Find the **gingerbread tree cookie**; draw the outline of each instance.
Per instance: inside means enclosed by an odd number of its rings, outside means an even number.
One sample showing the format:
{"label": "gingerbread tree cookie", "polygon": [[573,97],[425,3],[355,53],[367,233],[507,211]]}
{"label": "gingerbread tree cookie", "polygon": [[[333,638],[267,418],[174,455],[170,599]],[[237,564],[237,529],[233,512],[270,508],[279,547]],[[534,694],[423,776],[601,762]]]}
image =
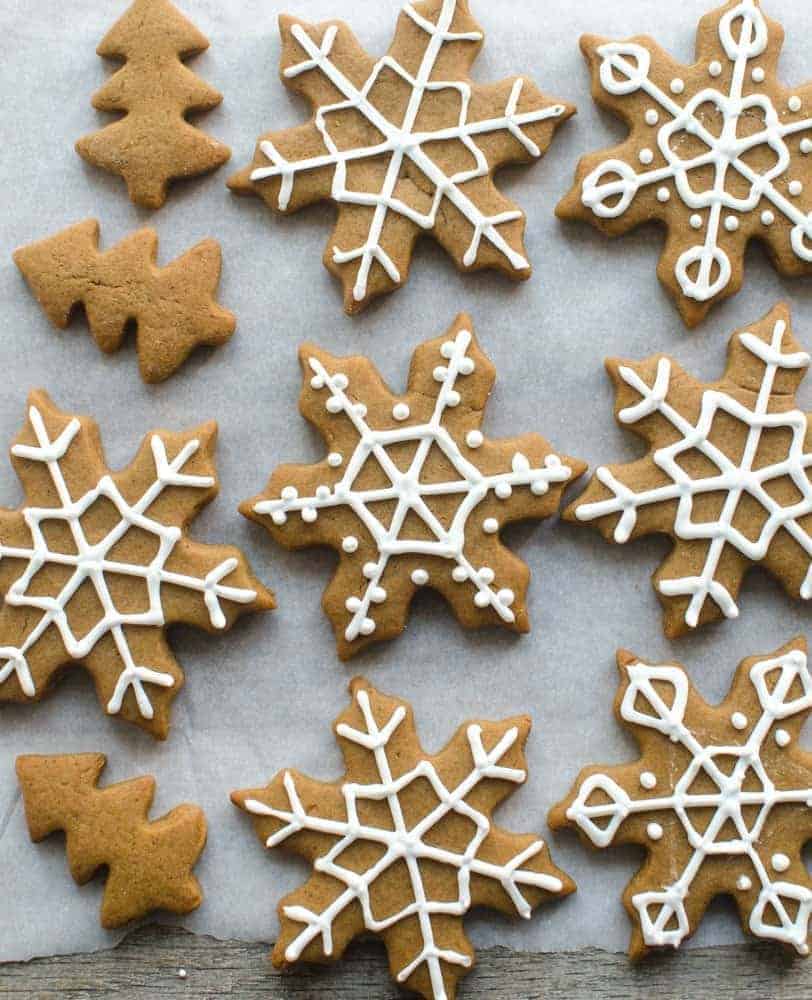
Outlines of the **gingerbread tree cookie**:
{"label": "gingerbread tree cookie", "polygon": [[154,822],[148,818],[156,786],[154,777],[144,776],[100,789],[96,786],[107,759],[101,752],[58,756],[20,756],[16,764],[31,839],[37,843],[56,831],[64,831],[71,874],[78,885],[86,884],[100,868],[108,869],[101,911],[101,926],[114,929],[158,909],[184,914],[196,909],[202,901],[202,891],[192,871],[205,845],[207,828],[204,813],[196,806],[184,803]]}
{"label": "gingerbread tree cookie", "polygon": [[167,0],[136,0],[98,45],[98,55],[126,62],[91,99],[94,107],[102,112],[123,112],[125,117],[76,142],[76,150],[87,162],[124,178],[132,201],[147,208],[159,209],[165,201],[170,180],[193,177],[216,169],[230,158],[230,149],[186,121],[186,115],[212,110],[220,104],[223,96],[184,66],[182,61],[204,52],[209,46],[208,40]]}
{"label": "gingerbread tree cookie", "polygon": [[794,598],[812,599],[812,485],[809,478],[808,415],[798,409],[794,397],[811,359],[791,337],[788,308],[779,305],[758,324],[731,337],[726,370],[721,380],[707,384],[694,379],[671,358],[659,355],[639,363],[609,360],[606,367],[617,389],[616,418],[648,442],[649,454],[635,462],[598,468],[586,491],[564,514],[570,521],[593,522],[607,540],[622,543],[654,532],[673,537],[674,550],[652,577],[665,611],[664,628],[671,638],[719,617],[736,618],[739,612],[736,600],[746,572],[756,563],[769,570]]}
{"label": "gingerbread tree cookie", "polygon": [[182,685],[184,676],[166,641],[165,628],[179,621],[215,632],[229,628],[242,613],[274,607],[272,595],[255,580],[242,553],[232,547],[195,543],[186,534],[191,520],[218,493],[213,460],[217,425],[210,423],[185,434],[157,430],[146,437],[134,461],[122,472],[110,473],[106,466],[95,421],[60,412],[45,393],[37,390],[29,398],[27,423],[11,450],[13,464],[26,492],[27,503],[18,511],[0,509],[0,701],[27,702],[41,699],[64,666],[79,662],[92,676],[98,696],[108,714],[118,715],[162,739],[168,734],[170,704]]}
{"label": "gingerbread tree cookie", "polygon": [[147,383],[159,383],[174,373],[197,346],[220,346],[230,339],[236,327],[235,315],[219,306],[214,298],[221,275],[221,253],[219,244],[212,239],[204,240],[166,267],[157,267],[158,235],[153,229],[139,230],[106,252],[99,252],[99,222],[90,219],[16,251],[13,258],[50,321],[61,330],[69,325],[74,308],[83,305],[91,332],[99,348],[107,354],[120,350],[130,323],[135,322],[140,374]]}
{"label": "gingerbread tree cookie", "polygon": [[339,959],[352,939],[366,931],[381,937],[387,949],[391,970],[398,983],[430,1000],[454,999],[457,982],[474,963],[474,951],[464,932],[463,918],[471,907],[487,907],[529,918],[535,905],[574,892],[574,883],[553,865],[546,845],[537,837],[510,833],[493,825],[492,812],[527,778],[524,747],[532,724],[527,716],[501,722],[465,723],[441,752],[431,757],[421,749],[411,707],[401,700],[382,695],[360,678],[351,682],[352,705],[335,721],[335,733],[345,761],[345,778],[333,783],[318,782],[294,771],[282,771],[267,787],[234,792],[232,801],[253,816],[257,835],[268,849],[282,844],[314,865],[309,882],[279,902],[281,932],[272,955],[275,966]]}
{"label": "gingerbread tree cookie", "polygon": [[531,275],[523,244],[524,213],[497,190],[492,174],[503,165],[539,158],[550,145],[556,128],[576,111],[572,106],[544,96],[526,77],[514,77],[490,86],[472,83],[468,72],[483,43],[483,34],[468,10],[467,0],[426,0],[404,4],[388,54],[376,61],[365,52],[348,27],[341,20],[315,25],[285,16],[280,19],[282,42],[281,76],[284,84],[308,99],[315,112],[309,124],[261,136],[251,165],[233,177],[229,184],[235,192],[260,196],[273,211],[287,213],[328,198],[337,204],[337,223],[324,255],[325,266],[343,282],[345,311],[353,313],[406,281],[414,246],[421,233],[431,233],[461,269],[498,268],[516,280]]}
{"label": "gingerbread tree cookie", "polygon": [[739,666],[727,698],[718,706],[708,705],[694,689],[683,667],[673,664],[652,666],[623,651],[617,656],[622,682],[614,705],[619,722],[633,733],[642,753],[637,762],[607,767],[591,766],[582,771],[568,797],[550,812],[551,827],[576,826],[585,841],[598,848],[631,843],[645,846],[649,855],[624,892],[624,904],[634,925],[629,953],[637,960],[654,947],[677,947],[696,930],[708,905],[716,895],[731,895],[738,908],[743,928],[759,938],[778,941],[807,956],[812,883],[802,856],[803,845],[812,838],[812,756],[795,745],[812,706],[812,676],[808,670],[806,641],[800,637],[773,654],[748,658]]}
{"label": "gingerbread tree cookie", "polygon": [[600,105],[625,120],[631,135],[617,147],[585,156],[578,165],[575,187],[556,209],[560,217],[587,220],[608,235],[618,236],[649,220],[663,223],[668,235],[657,273],[690,327],[700,322],[713,304],[737,292],[742,284],[745,248],[750,239],[762,240],[779,272],[795,277],[812,271],[812,83],[789,89],[777,81],[777,64],[783,40],[783,28],[763,15],[758,0],[733,0],[703,18],[698,26],[695,64],[680,65],[646,35],[620,43],[585,35],[580,44],[591,68],[593,97]]}
{"label": "gingerbread tree cookie", "polygon": [[341,555],[338,570],[324,596],[324,608],[332,621],[341,658],[348,658],[370,642],[394,637],[404,630],[410,603],[417,589],[430,585],[447,599],[460,622],[467,627],[501,624],[522,633],[529,629],[524,599],[530,571],[501,543],[500,530],[512,521],[547,518],[557,511],[563,489],[586,469],[582,463],[558,454],[538,434],[502,441],[487,441],[479,429],[495,378],[494,368],[472,335],[470,317],[460,315],[445,336],[421,345],[413,354],[407,394],[394,396],[366,357],[336,358],[308,344],[299,351],[304,377],[300,411],[321,432],[330,452],[322,462],[306,466],[280,466],[263,493],[242,505],[242,513],[266,527],[277,541],[290,548],[329,545]]}

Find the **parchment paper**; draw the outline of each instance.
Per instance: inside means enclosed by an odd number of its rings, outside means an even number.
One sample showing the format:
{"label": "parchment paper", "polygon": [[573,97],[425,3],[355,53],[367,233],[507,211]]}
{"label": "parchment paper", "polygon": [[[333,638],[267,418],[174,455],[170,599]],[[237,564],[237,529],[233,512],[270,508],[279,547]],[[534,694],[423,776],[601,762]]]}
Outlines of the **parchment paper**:
{"label": "parchment paper", "polygon": [[[310,337],[336,353],[369,353],[395,388],[404,386],[412,348],[442,332],[459,310],[468,310],[499,375],[484,430],[494,437],[538,429],[560,449],[594,464],[638,455],[636,439],[616,429],[603,358],[669,351],[698,376],[714,377],[722,370],[728,334],[788,296],[800,340],[812,347],[812,282],[782,282],[757,247],[748,254],[746,290],[690,334],[654,278],[661,234],[656,228],[612,243],[586,226],[560,224],[553,205],[567,191],[578,155],[623,135],[621,126],[594,108],[577,40],[585,30],[620,37],[648,31],[682,60],[692,57],[694,28],[708,1],[584,0],[472,2],[488,40],[474,72],[482,82],[527,71],[546,92],[578,103],[579,115],[563,127],[542,164],[505,172],[500,183],[527,211],[532,280],[517,286],[497,275],[461,276],[430,240],[420,244],[407,287],[352,320],[341,311],[339,288],[320,263],[333,213],[322,206],[280,221],[257,200],[234,198],[224,187],[229,171],[247,162],[259,132],[303,122],[306,108],[277,81],[277,14],[289,5],[281,0],[188,0],[182,6],[213,44],[191,67],[226,94],[224,105],[199,123],[234,149],[233,162],[214,175],[176,187],[164,209],[152,215],[129,204],[122,181],[83,164],[73,142],[105,120],[88,102],[110,71],[93,50],[126,3],[83,0],[0,0],[3,210],[0,216],[0,442],[10,442],[21,424],[29,388],[45,386],[63,408],[97,417],[111,465],[126,465],[147,430],[219,420],[221,495],[196,523],[196,538],[239,543],[278,597],[279,611],[246,619],[231,634],[215,638],[180,628],[171,640],[188,680],[175,704],[171,738],[163,744],[102,712],[86,675],[76,669],[42,704],[0,710],[0,959],[110,947],[118,937],[99,928],[100,879],[79,890],[69,877],[61,837],[30,844],[12,764],[18,753],[102,750],[109,755],[106,782],[150,772],[159,780],[154,816],[182,801],[199,802],[209,818],[209,844],[197,869],[206,900],[183,926],[222,937],[272,940],[277,932],[275,903],[307,874],[304,865],[259,846],[248,821],[228,801],[229,790],[266,781],[285,765],[332,781],[341,771],[329,724],[346,703],[346,683],[356,673],[412,701],[426,747],[440,747],[463,719],[531,712],[536,723],[528,748],[530,779],[498,814],[508,828],[546,832],[545,816],[585,763],[630,760],[635,750],[612,718],[617,646],[653,658],[685,661],[705,697],[720,699],[741,656],[771,650],[810,625],[810,608],[789,602],[774,581],[754,575],[741,596],[741,617],[673,645],[664,639],[649,576],[668,546],[660,539],[612,549],[589,530],[551,523],[512,530],[508,539],[532,568],[530,636],[464,633],[438,597],[417,599],[407,634],[342,666],[319,600],[334,565],[330,553],[288,554],[236,513],[237,503],[258,491],[277,462],[318,460],[324,448],[296,411],[300,381],[296,345]],[[101,219],[105,247],[145,223],[158,228],[162,263],[209,235],[222,242],[225,266],[220,299],[238,315],[238,331],[228,347],[197,357],[161,387],[140,383],[133,345],[109,359],[98,352],[81,317],[64,334],[52,330],[11,261],[12,249],[91,216]],[[468,920],[476,946],[496,943],[522,950],[624,949],[630,932],[619,894],[641,858],[634,850],[588,851],[568,833],[552,839],[554,857],[578,881],[578,894],[514,926],[493,915]],[[373,54],[386,51],[397,10],[395,0],[290,0],[291,11],[315,21],[341,15]],[[768,11],[784,22],[789,42],[781,71],[788,82],[810,77],[811,6],[772,0]],[[731,908],[719,904],[705,920],[694,943],[731,942],[741,933]],[[0,504],[17,506],[22,492],[8,462],[1,459]]]}

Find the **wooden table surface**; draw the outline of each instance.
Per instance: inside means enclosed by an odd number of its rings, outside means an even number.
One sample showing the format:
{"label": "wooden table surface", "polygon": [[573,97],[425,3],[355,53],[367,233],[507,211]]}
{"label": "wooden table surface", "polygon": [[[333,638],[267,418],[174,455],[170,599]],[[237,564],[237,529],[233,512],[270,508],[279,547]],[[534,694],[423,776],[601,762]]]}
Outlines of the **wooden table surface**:
{"label": "wooden table surface", "polygon": [[[57,957],[0,966],[0,999],[65,998],[72,1000],[98,1000],[102,997],[163,998],[212,998],[226,996],[249,1000],[260,997],[272,1000],[395,1000],[405,996],[389,980],[384,950],[371,942],[353,946],[342,961],[329,967],[303,966],[294,973],[279,974],[270,967],[267,944],[217,940],[172,927],[153,925],[134,930],[116,949],[92,954]],[[581,997],[602,1000],[808,1000],[812,997],[812,962],[805,962],[770,944],[755,944],[690,950],[659,955],[633,967],[624,954],[610,954],[594,949],[573,953],[534,955],[499,948],[479,950],[477,967],[461,982],[459,1000],[571,1000]]]}

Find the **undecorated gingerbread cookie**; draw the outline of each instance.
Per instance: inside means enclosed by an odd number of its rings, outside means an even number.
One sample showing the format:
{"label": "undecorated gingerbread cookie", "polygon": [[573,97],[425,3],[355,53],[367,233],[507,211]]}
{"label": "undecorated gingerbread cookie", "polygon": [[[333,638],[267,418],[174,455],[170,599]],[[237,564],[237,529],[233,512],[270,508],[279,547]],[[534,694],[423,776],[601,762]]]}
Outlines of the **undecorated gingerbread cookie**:
{"label": "undecorated gingerbread cookie", "polygon": [[627,886],[622,899],[633,924],[630,953],[637,960],[652,948],[677,947],[696,930],[709,904],[719,894],[733,898],[744,930],[761,939],[777,941],[807,956],[812,884],[801,850],[812,837],[812,755],[798,748],[799,735],[812,707],[812,677],[808,669],[806,640],[798,638],[773,654],[746,658],[738,668],[728,696],[718,707],[705,703],[680,664],[651,665],[624,651],[617,655],[621,681],[615,705],[616,718],[635,736],[642,756],[631,764],[585,767],[568,796],[550,812],[549,823],[554,829],[571,826],[594,848],[633,843],[645,847],[647,858]]}
{"label": "undecorated gingerbread cookie", "polygon": [[501,722],[470,722],[461,726],[446,747],[433,757],[422,751],[410,705],[382,694],[360,678],[350,684],[352,703],[334,723],[345,764],[344,778],[332,783],[317,781],[291,770],[281,772],[267,786],[232,793],[234,803],[252,815],[257,836],[269,849],[281,845],[311,863],[314,870],[307,883],[279,903],[281,930],[273,952],[274,965],[287,968],[299,961],[337,961],[354,938],[366,932],[381,936],[388,952],[391,972],[398,983],[430,1000],[454,1000],[458,981],[475,962],[474,950],[464,931],[463,918],[472,907],[485,907],[528,918],[537,905],[573,892],[576,885],[552,863],[546,843],[534,836],[509,833],[493,824],[492,813],[527,778],[524,747],[532,722],[525,716]]}

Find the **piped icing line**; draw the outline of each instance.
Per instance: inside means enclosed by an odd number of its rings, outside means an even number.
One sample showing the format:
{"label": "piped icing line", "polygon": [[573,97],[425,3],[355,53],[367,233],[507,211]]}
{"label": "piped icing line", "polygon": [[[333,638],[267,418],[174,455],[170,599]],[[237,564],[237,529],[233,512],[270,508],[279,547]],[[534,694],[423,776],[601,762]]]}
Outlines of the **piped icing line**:
{"label": "piped icing line", "polygon": [[[409,2],[401,10],[430,37],[416,73],[412,76],[396,59],[387,55],[377,61],[369,77],[359,90],[330,57],[338,30],[337,25],[329,25],[319,45],[298,23],[290,31],[308,58],[283,70],[288,79],[317,68],[343,97],[342,101],[318,108],[314,121],[327,150],[325,154],[296,161],[287,160],[268,139],[260,142],[260,149],[271,165],[254,169],[249,176],[253,183],[280,176],[279,210],[287,209],[298,174],[334,165],[331,196],[337,202],[374,208],[365,243],[350,249],[333,248],[333,260],[337,263],[361,260],[352,296],[359,302],[366,297],[369,272],[376,261],[396,284],[401,282],[400,272],[380,242],[388,212],[400,214],[425,231],[434,228],[442,201],[446,197],[471,225],[474,233],[462,260],[467,268],[474,265],[483,237],[518,271],[530,267],[524,256],[512,248],[499,231],[499,225],[524,217],[520,209],[485,215],[463,190],[463,184],[491,173],[487,159],[473,137],[505,131],[517,140],[531,157],[538,158],[542,151],[522,130],[528,125],[566,115],[566,106],[558,104],[532,111],[516,113],[525,80],[520,77],[515,80],[502,117],[472,122],[467,119],[473,89],[467,82],[434,80],[434,70],[444,44],[451,42],[481,42],[481,32],[456,33],[450,30],[457,8],[457,0],[444,0],[436,24],[421,16]],[[340,150],[327,125],[327,115],[349,109],[359,112],[384,140],[351,150]],[[431,131],[417,131],[415,127],[425,94],[450,89],[459,92],[460,106],[457,125]],[[392,122],[368,99],[371,91],[385,70],[392,71],[412,89],[402,123]],[[404,159],[411,160],[435,188],[430,209],[424,214],[394,195]],[[379,192],[355,191],[347,187],[347,163],[387,156],[391,157]],[[460,141],[473,158],[474,166],[450,175],[428,154],[424,146],[435,141]]]}
{"label": "piped icing line", "polygon": [[[800,521],[812,511],[812,488],[807,471],[812,465],[812,453],[806,452],[807,417],[801,410],[773,413],[768,412],[777,372],[809,367],[810,356],[804,352],[784,353],[781,347],[788,328],[783,320],[776,321],[770,344],[747,332],[739,336],[739,343],[765,366],[754,407],[750,409],[722,391],[708,389],[703,392],[699,418],[694,426],[668,402],[672,366],[667,358],[660,358],[654,384],[650,386],[628,366],[618,368],[619,377],[642,396],[640,402],[621,411],[618,417],[623,424],[634,424],[657,412],[681,435],[677,441],[652,453],[652,460],[672,482],[636,493],[618,480],[607,467],[597,468],[597,479],[614,494],[611,499],[578,505],[574,514],[579,521],[589,521],[615,514],[620,514],[614,533],[616,543],[628,542],[637,522],[639,508],[676,499],[678,504],[672,532],[682,540],[706,540],[710,543],[700,576],[658,581],[657,587],[666,596],[691,595],[684,621],[695,628],[707,598],[712,599],[728,619],[738,617],[738,608],[728,589],[715,577],[726,545],[730,545],[751,561],[763,561],[777,532],[786,530],[810,559],[800,592],[803,599],[812,599],[812,538]],[[708,438],[718,412],[726,413],[749,428],[741,459],[736,463]],[[792,438],[785,460],[758,468],[753,468],[764,429],[786,428]],[[768,516],[757,538],[751,539],[732,525],[742,496],[746,495],[757,501]],[[696,523],[692,516],[695,497],[718,491],[727,495],[717,520]],[[693,480],[679,463],[679,457],[693,450],[700,452],[719,470],[719,474]],[[784,507],[768,493],[767,484],[788,476],[801,495],[801,500]]]}
{"label": "piped icing line", "polygon": [[[213,627],[220,629],[227,625],[220,601],[248,604],[256,600],[256,592],[222,583],[237,567],[237,559],[227,558],[202,578],[166,570],[166,564],[182,535],[181,529],[149,518],[145,513],[169,486],[209,490],[215,483],[212,477],[186,474],[182,471],[200,448],[199,440],[189,440],[171,462],[162,439],[156,433],[149,439],[155,465],[155,479],[136,503],[127,503],[110,474],[102,476],[95,488],[73,501],[60,462],[81,430],[80,420],[72,418],[54,441],[50,438],[39,408],[31,405],[28,416],[38,444],[34,445],[16,444],[12,449],[13,456],[46,465],[60,505],[46,508],[26,507],[22,512],[33,542],[29,548],[0,545],[0,558],[26,560],[27,566],[3,597],[9,606],[35,609],[42,614],[20,647],[0,647],[0,685],[15,674],[26,697],[34,698],[38,693],[25,656],[52,625],[56,627],[69,657],[75,661],[87,657],[103,637],[110,634],[124,665],[106,709],[111,714],[119,713],[127,691],[132,688],[141,717],[152,720],[154,712],[144,684],[171,687],[176,683],[171,675],[136,663],[125,632],[128,626],[164,626],[165,620],[160,591],[164,583],[202,594]],[[79,588],[89,581],[105,613],[83,637],[77,637],[69,622],[67,608]],[[145,612],[119,613],[107,586],[107,573],[144,581],[150,606]],[[133,526],[157,538],[158,551],[147,566],[110,559],[109,554]],[[82,516],[102,497],[116,508],[121,520],[98,542],[91,545],[82,526]],[[50,563],[73,569],[69,578],[56,596],[35,596],[27,591],[38,571]],[[66,522],[77,550],[74,554],[51,551],[41,525],[56,521]]]}
{"label": "piped icing line", "polygon": [[[700,302],[708,302],[727,287],[732,277],[731,259],[718,242],[724,209],[739,213],[753,212],[764,198],[792,224],[789,243],[796,257],[806,263],[812,262],[812,214],[803,211],[773,183],[785,177],[793,162],[785,139],[802,132],[812,132],[812,117],[784,122],[767,93],[744,93],[748,66],[768,49],[768,25],[755,0],[743,0],[720,19],[719,37],[731,67],[728,94],[710,85],[696,94],[683,106],[650,79],[651,52],[639,43],[606,43],[596,50],[602,61],[599,74],[604,91],[617,97],[644,91],[658,107],[645,121],[657,129],[656,145],[667,165],[639,173],[625,161],[610,157],[583,179],[581,196],[584,206],[603,219],[621,218],[641,189],[671,181],[688,212],[708,209],[707,220],[698,215],[691,216],[691,225],[700,230],[705,225],[705,241],[683,252],[675,264],[675,276],[685,296]],[[683,159],[673,138],[683,132],[703,142],[708,151]],[[709,103],[722,113],[723,125],[718,137],[706,128],[696,111]],[[769,146],[776,160],[761,174],[742,157],[763,146]],[[765,127],[752,135],[738,135],[739,118],[754,113],[763,116]],[[728,191],[728,172],[750,184],[745,198]],[[714,172],[713,184],[698,190],[695,171],[710,166]],[[803,190],[798,181],[789,181],[789,194],[797,198]],[[728,216],[724,227],[732,232],[739,228],[737,216]],[[791,98],[788,110],[795,115],[803,108],[799,98]],[[770,225],[776,220],[773,211],[762,211],[762,224]],[[712,79],[722,75],[721,63],[708,68]],[[757,84],[764,83],[764,75],[752,72],[748,79]],[[733,24],[741,25],[738,39],[733,36]],[[678,96],[684,87],[671,91]],[[689,272],[697,265],[696,277]],[[805,156],[812,150],[801,148]]]}
{"label": "piped icing line", "polygon": [[[808,670],[806,654],[796,649],[777,657],[755,662],[748,675],[763,711],[740,745],[704,745],[685,721],[689,684],[685,671],[676,666],[654,667],[638,662],[626,667],[629,682],[619,710],[622,720],[656,730],[689,752],[692,759],[668,795],[633,798],[608,775],[596,772],[585,780],[565,815],[599,848],[610,845],[627,817],[650,813],[671,812],[679,822],[694,853],[675,881],[656,890],[636,893],[631,900],[638,913],[644,942],[648,945],[677,947],[691,931],[685,906],[692,885],[707,859],[714,856],[741,857],[750,866],[737,877],[736,887],[743,892],[751,890],[753,873],[761,889],[750,913],[749,926],[754,935],[790,944],[801,954],[808,954],[809,917],[812,912],[812,891],[803,885],[772,879],[768,869],[783,873],[791,866],[787,855],[772,853],[769,863],[762,858],[760,840],[772,808],[780,804],[812,805],[812,788],[777,789],[762,759],[762,749],[776,722],[812,709],[812,677]],[[690,809],[713,809],[713,817],[701,833],[691,821]],[[697,794],[689,791],[699,775],[709,778],[716,786],[716,792]],[[729,775],[714,761],[719,757],[736,759]],[[718,836],[729,821],[738,835],[725,841]],[[759,807],[755,820],[749,821],[743,813],[746,807]],[[661,692],[665,684],[673,690],[671,705]],[[757,781],[761,789],[744,791],[746,781]],[[779,919],[778,926],[765,920],[767,909]],[[590,796],[599,790],[600,801],[588,806]],[[799,909],[793,918],[786,903],[795,903]],[[780,674],[773,685],[768,679],[776,670]],[[802,694],[791,695],[797,684]]]}
{"label": "piped icing line", "polygon": [[[366,929],[377,934],[408,918],[417,917],[422,947],[415,959],[396,973],[398,982],[405,983],[422,964],[427,968],[435,1000],[448,1000],[441,962],[470,967],[471,961],[467,955],[437,946],[432,916],[463,916],[472,906],[470,883],[472,875],[497,881],[522,917],[529,918],[532,910],[521,888],[526,886],[558,894],[565,888],[559,878],[522,867],[545,848],[543,840],[536,840],[501,866],[478,857],[479,850],[492,831],[491,819],[466,801],[484,778],[520,784],[526,780],[526,771],[500,765],[501,760],[515,744],[520,734],[515,727],[508,729],[490,752],[484,748],[481,726],[471,723],[466,732],[472,763],[471,771],[452,789],[447,787],[430,760],[421,760],[414,768],[395,778],[387,747],[407,715],[403,705],[396,707],[382,727],[376,722],[367,691],[360,687],[353,693],[365,726],[361,730],[342,723],[336,728],[337,735],[372,752],[380,781],[371,784],[345,783],[341,789],[347,820],[326,819],[302,805],[293,774],[286,772],[283,781],[290,808],[277,809],[255,799],[245,799],[244,808],[254,815],[276,819],[284,825],[265,841],[268,848],[275,847],[304,829],[338,838],[329,851],[314,862],[314,870],[328,875],[347,887],[318,914],[305,906],[285,906],[284,915],[305,927],[286,948],[285,960],[295,962],[311,942],[320,937],[325,956],[333,953],[332,928],[338,916],[357,903],[360,907]],[[386,917],[375,916],[369,890],[378,878],[401,860],[406,864],[414,900]],[[464,850],[455,852],[427,842],[426,837],[452,812],[467,819],[475,827]],[[399,796],[416,782],[428,781],[437,799],[437,806],[409,830]],[[457,899],[433,900],[427,892],[420,864],[421,860],[457,869]],[[340,856],[359,841],[371,842],[385,848],[379,860],[362,874],[342,866]],[[372,827],[359,819],[359,804],[365,800],[386,801],[393,828]]]}
{"label": "piped icing line", "polygon": [[[307,359],[313,374],[311,388],[330,391],[326,407],[331,413],[349,418],[360,438],[351,457],[345,462],[343,478],[331,488],[321,487],[314,496],[300,497],[293,487],[282,488],[280,498],[260,501],[252,507],[255,513],[270,516],[276,525],[284,524],[289,514],[297,512],[307,521],[315,521],[322,510],[348,506],[371,535],[378,552],[378,559],[363,568],[368,582],[361,596],[349,595],[346,606],[352,617],[344,633],[347,642],[375,631],[371,605],[385,602],[387,594],[380,583],[391,558],[401,555],[439,556],[455,564],[451,574],[456,583],[472,583],[477,608],[491,607],[502,620],[511,624],[516,618],[511,608],[515,595],[509,588],[492,588],[493,572],[487,567],[474,567],[465,554],[469,521],[474,510],[490,493],[508,495],[515,488],[529,487],[536,496],[544,495],[552,484],[568,482],[573,472],[556,454],[546,455],[544,467],[536,468],[518,451],[513,455],[511,471],[486,476],[466,457],[442,423],[446,409],[458,405],[461,399],[455,388],[457,380],[473,373],[475,363],[467,354],[473,338],[469,330],[460,330],[453,341],[446,341],[442,348],[444,363],[435,369],[434,378],[441,384],[431,419],[425,424],[401,426],[388,430],[373,430],[367,422],[364,404],[355,402],[347,395],[348,379],[341,373],[330,374],[316,357]],[[438,446],[460,477],[452,482],[421,484],[421,472],[433,446]],[[359,491],[352,487],[369,455],[373,455],[392,484],[379,489]],[[463,496],[447,531],[428,507],[423,497],[453,495]],[[399,533],[410,510],[417,514],[434,536],[434,540],[399,539]],[[394,444],[417,441],[417,450],[409,468],[404,474],[394,463],[385,449]],[[368,504],[383,500],[396,500],[396,508],[388,528],[370,511]],[[482,529],[489,533],[492,526],[485,522]]]}

